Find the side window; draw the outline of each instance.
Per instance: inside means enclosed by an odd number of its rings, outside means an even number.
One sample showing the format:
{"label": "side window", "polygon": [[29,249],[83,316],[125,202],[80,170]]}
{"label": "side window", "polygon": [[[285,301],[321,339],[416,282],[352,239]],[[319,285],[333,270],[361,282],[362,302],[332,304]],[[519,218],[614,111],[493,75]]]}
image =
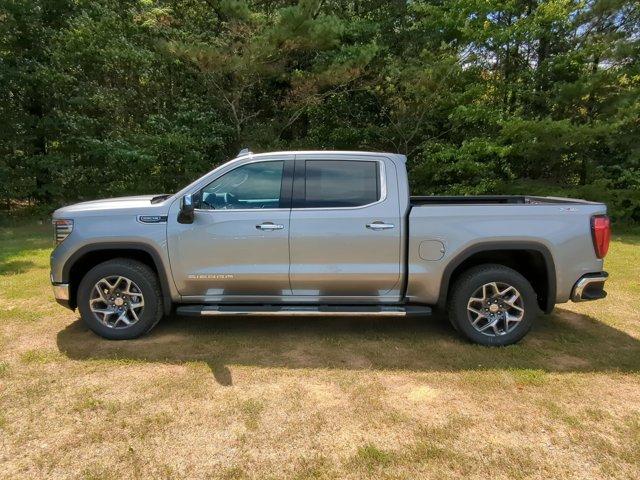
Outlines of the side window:
{"label": "side window", "polygon": [[380,186],[379,163],[374,161],[312,160],[306,160],[305,165],[305,199],[304,206],[309,208],[316,207],[353,207],[365,205],[378,201],[380,197]]}
{"label": "side window", "polygon": [[256,209],[279,208],[284,161],[269,161],[246,164],[226,173],[212,182],[201,190],[198,208],[203,209]]}

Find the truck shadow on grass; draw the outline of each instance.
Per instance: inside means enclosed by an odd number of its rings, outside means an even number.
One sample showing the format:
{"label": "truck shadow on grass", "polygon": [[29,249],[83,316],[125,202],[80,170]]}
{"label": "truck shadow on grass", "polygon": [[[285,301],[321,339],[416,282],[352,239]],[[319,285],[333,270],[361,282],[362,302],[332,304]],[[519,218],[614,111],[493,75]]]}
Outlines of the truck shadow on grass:
{"label": "truck shadow on grass", "polygon": [[233,384],[232,366],[270,367],[294,369],[301,368],[431,371],[465,371],[499,369],[536,369],[548,372],[640,372],[640,341],[591,317],[559,309],[553,315],[540,317],[532,332],[519,344],[504,348],[490,348],[470,344],[462,340],[443,318],[437,316],[425,319],[361,318],[224,318],[216,319],[171,317],[164,320],[147,336],[132,341],[107,341],[90,332],[79,319],[57,333],[58,349],[71,359],[86,360],[123,360],[182,364],[197,361],[207,363],[219,384],[228,386]]}

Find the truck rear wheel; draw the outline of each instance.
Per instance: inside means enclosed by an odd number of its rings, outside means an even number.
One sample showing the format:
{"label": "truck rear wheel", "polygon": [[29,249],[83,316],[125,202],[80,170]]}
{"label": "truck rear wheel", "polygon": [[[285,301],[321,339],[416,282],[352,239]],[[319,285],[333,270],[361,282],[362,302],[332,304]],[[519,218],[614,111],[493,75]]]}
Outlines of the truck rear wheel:
{"label": "truck rear wheel", "polygon": [[449,318],[455,328],[473,342],[490,346],[506,346],[517,342],[527,334],[539,312],[535,292],[529,282],[520,273],[503,265],[487,264],[474,267],[463,273],[453,286],[449,304]]}
{"label": "truck rear wheel", "polygon": [[162,296],[158,279],[154,271],[144,264],[134,260],[122,258],[107,261],[94,267],[81,280],[78,290],[78,306],[82,319],[91,330],[104,338],[117,340],[135,338],[151,330],[163,316]]}

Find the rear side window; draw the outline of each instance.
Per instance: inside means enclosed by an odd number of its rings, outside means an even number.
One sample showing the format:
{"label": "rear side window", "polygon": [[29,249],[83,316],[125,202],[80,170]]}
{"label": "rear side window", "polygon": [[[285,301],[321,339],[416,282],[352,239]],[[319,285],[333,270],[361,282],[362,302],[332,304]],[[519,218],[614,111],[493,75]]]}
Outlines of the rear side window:
{"label": "rear side window", "polygon": [[319,207],[355,207],[370,204],[380,200],[380,186],[379,163],[375,161],[310,160],[306,160],[305,165],[305,182],[304,207],[310,208]]}

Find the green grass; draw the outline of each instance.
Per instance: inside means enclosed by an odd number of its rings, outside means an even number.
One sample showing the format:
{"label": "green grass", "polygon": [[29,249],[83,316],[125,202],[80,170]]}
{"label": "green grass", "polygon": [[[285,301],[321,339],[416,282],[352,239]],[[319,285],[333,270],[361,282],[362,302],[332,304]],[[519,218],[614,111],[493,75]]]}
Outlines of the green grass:
{"label": "green grass", "polygon": [[391,452],[383,450],[370,443],[358,448],[354,460],[355,465],[359,467],[364,467],[365,469],[370,471],[376,468],[389,466],[394,460],[395,455]]}
{"label": "green grass", "polygon": [[261,413],[264,408],[263,403],[259,400],[250,398],[241,402],[240,406],[240,410],[244,419],[245,424],[248,429],[254,430],[258,429],[260,417]]}
{"label": "green grass", "polygon": [[42,364],[51,362],[55,362],[63,357],[60,352],[56,350],[40,349],[31,349],[23,352],[20,356],[21,362],[28,364]]}
{"label": "green grass", "polygon": [[328,318],[324,319],[228,319],[168,318],[149,335],[133,341],[110,342],[93,335],[73,313],[54,304],[48,282],[48,258],[52,242],[48,225],[25,225],[0,229],[0,442],[0,478],[285,478],[289,479],[370,478],[640,478],[640,230],[617,230],[606,263],[609,296],[604,301],[560,305],[552,315],[541,317],[528,337],[518,345],[497,349],[471,345],[460,339],[443,319]]}

